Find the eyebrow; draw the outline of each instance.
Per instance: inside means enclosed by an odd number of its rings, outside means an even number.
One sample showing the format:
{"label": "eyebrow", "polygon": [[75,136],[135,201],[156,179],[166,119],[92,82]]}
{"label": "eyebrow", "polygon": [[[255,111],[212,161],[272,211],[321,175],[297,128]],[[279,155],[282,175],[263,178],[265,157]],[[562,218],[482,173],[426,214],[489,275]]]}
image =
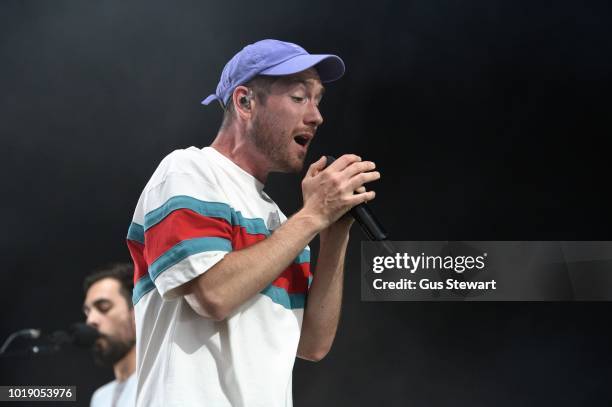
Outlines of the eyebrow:
{"label": "eyebrow", "polygon": [[[295,79],[291,82],[294,83],[298,83],[303,85],[306,87],[308,87],[308,80],[302,79]],[[321,97],[324,95],[325,91],[325,87],[321,85],[319,96]]]}
{"label": "eyebrow", "polygon": [[[92,306],[97,308],[98,307],[103,304],[107,303],[112,304],[112,300],[111,302],[109,299],[101,298],[103,299],[99,299],[93,302]],[[87,313],[89,311],[90,307],[87,305],[83,305],[83,307],[82,309],[84,313]]]}

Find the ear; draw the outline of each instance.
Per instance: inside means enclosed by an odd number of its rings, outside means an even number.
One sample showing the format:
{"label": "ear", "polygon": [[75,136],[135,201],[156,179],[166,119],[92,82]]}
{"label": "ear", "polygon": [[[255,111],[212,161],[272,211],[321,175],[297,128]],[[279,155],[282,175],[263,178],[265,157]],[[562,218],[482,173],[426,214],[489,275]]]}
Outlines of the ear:
{"label": "ear", "polygon": [[253,99],[250,91],[248,87],[242,86],[237,86],[234,90],[232,94],[232,99],[236,113],[243,119],[247,120],[251,118],[252,112]]}

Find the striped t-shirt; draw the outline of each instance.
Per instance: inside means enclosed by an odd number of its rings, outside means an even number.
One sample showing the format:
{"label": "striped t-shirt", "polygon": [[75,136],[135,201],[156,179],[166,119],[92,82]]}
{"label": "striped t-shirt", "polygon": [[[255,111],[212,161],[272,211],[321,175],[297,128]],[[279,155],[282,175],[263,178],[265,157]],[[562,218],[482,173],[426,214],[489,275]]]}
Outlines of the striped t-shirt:
{"label": "striped t-shirt", "polygon": [[137,333],[137,406],[292,406],[292,374],[300,333],[306,294],[312,278],[309,265],[310,253],[308,247],[265,289],[242,305],[223,321],[217,322],[197,315],[183,298],[176,294],[176,288],[204,273],[232,250],[239,250],[261,241],[287,219],[263,190],[263,184],[211,147],[201,149],[191,148],[173,151],[160,164],[140,196],[128,234],[128,245],[135,267],[133,302],[135,309]]}

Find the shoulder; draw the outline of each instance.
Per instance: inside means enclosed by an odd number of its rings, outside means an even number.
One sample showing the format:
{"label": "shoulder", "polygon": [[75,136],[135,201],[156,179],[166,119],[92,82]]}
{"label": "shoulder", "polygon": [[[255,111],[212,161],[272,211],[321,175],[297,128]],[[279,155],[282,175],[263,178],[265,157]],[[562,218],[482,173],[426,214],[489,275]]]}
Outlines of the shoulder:
{"label": "shoulder", "polygon": [[133,406],[135,403],[136,397],[137,383],[137,379],[135,371],[127,380],[123,392],[121,399],[127,403],[127,405]]}
{"label": "shoulder", "polygon": [[[200,205],[201,201],[227,203],[226,189],[223,182],[224,178],[218,162],[210,152],[192,147],[186,149],[174,151],[164,158],[145,187],[140,199],[142,203],[142,213],[144,217],[148,216],[152,211],[164,207],[160,213],[165,215],[167,210],[176,206],[183,207],[188,204],[196,207]],[[165,206],[171,199],[173,203],[169,207]]]}
{"label": "shoulder", "polygon": [[168,173],[177,172],[193,172],[211,165],[211,161],[204,151],[195,147],[190,147],[186,149],[178,149],[173,151],[164,158],[159,165],[158,170]]}
{"label": "shoulder", "polygon": [[154,188],[161,183],[163,183],[169,179],[177,178],[179,179],[190,178],[204,183],[213,184],[217,182],[216,170],[216,166],[211,156],[204,151],[195,147],[190,147],[186,149],[179,149],[175,150],[166,156],[160,163],[150,180],[145,189],[150,189]]}
{"label": "shoulder", "polygon": [[112,400],[112,395],[114,387],[117,383],[115,381],[111,381],[97,389],[93,394],[91,400],[91,407],[105,406],[109,404]]}

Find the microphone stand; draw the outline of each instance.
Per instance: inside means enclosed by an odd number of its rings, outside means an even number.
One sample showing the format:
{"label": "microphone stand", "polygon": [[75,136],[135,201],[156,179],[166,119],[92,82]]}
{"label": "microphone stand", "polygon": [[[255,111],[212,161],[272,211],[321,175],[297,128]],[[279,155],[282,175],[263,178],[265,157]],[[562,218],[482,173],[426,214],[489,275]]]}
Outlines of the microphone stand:
{"label": "microphone stand", "polygon": [[41,336],[41,330],[37,329],[22,329],[11,334],[4,342],[0,350],[0,358],[20,356],[25,356],[58,353],[64,344],[73,344],[80,347],[89,347],[100,335],[95,329],[80,323],[72,326],[70,332],[59,330],[45,336],[47,343],[32,345],[22,349],[6,352],[8,348],[15,339],[22,337],[29,339],[39,339]]}

